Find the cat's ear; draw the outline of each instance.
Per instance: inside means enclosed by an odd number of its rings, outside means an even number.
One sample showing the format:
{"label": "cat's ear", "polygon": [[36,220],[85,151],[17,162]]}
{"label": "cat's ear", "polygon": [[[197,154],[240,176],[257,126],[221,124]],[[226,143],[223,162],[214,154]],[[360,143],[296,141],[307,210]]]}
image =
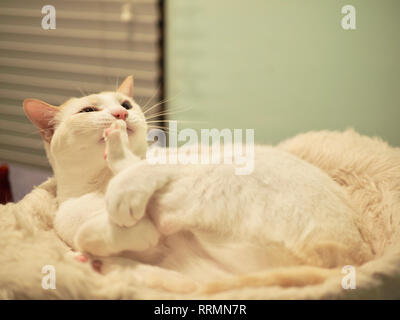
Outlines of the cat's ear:
{"label": "cat's ear", "polygon": [[132,75],[129,75],[131,76],[126,77],[122,84],[120,86],[117,91],[131,98],[133,98],[134,81]]}
{"label": "cat's ear", "polygon": [[23,102],[23,108],[25,113],[30,120],[38,129],[42,137],[46,142],[50,142],[52,136],[54,132],[54,119],[55,115],[59,112],[59,108],[51,105],[39,100],[35,99],[25,99]]}

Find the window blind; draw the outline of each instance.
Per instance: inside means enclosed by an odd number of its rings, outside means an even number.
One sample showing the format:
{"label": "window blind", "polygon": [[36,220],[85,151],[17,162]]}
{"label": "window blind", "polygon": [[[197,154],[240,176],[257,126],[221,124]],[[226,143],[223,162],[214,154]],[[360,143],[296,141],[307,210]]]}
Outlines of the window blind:
{"label": "window blind", "polygon": [[[0,6],[0,161],[17,162],[43,167],[49,167],[39,134],[23,113],[22,102],[23,98],[35,98],[43,100],[51,104],[58,105],[70,98],[107,90],[114,90],[128,74],[133,74],[135,79],[135,99],[140,104],[155,105],[162,97],[162,52],[160,44],[162,39],[161,24],[162,19],[160,2],[156,0],[32,0],[28,1],[14,0],[1,0]],[[46,5],[53,5],[56,11],[56,29],[44,30],[42,26],[42,8]],[[159,112],[162,105],[151,111]]]}

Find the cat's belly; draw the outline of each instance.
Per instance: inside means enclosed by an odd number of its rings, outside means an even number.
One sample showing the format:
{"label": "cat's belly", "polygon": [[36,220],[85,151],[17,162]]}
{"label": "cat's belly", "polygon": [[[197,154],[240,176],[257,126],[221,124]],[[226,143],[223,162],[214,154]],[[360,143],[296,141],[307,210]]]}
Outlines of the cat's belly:
{"label": "cat's belly", "polygon": [[280,243],[303,262],[324,266],[334,266],[345,262],[359,264],[369,258],[370,250],[365,244],[355,223],[357,214],[350,205],[346,194],[332,179],[319,169],[287,153],[270,148],[262,148],[255,158],[255,170],[251,175],[241,176],[234,175],[234,166],[203,166],[182,168],[180,177],[154,195],[148,208],[157,225],[163,227],[163,221],[177,221],[178,229],[188,230],[198,235],[215,234],[221,235],[231,242],[250,242],[260,247]]}

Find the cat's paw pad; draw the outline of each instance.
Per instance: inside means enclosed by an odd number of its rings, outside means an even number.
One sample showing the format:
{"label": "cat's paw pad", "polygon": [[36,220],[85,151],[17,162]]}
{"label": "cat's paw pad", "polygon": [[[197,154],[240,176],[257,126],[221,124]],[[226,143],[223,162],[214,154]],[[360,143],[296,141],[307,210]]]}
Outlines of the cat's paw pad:
{"label": "cat's paw pad", "polygon": [[69,251],[65,253],[65,257],[68,259],[72,258],[77,261],[82,262],[86,262],[88,261],[88,257],[85,253],[69,250],[71,251]]}
{"label": "cat's paw pad", "polygon": [[94,271],[101,273],[102,263],[102,261],[100,260],[94,260],[90,259],[87,255],[79,252],[76,252],[74,258],[78,261],[84,263],[90,262],[91,265]]}
{"label": "cat's paw pad", "polygon": [[82,254],[79,254],[74,258],[78,261],[84,263],[90,262],[90,264],[93,270],[99,273],[101,273],[102,265],[102,261],[97,259],[95,260],[89,259],[86,255]]}
{"label": "cat's paw pad", "polygon": [[117,120],[112,123],[110,127],[105,129],[103,135],[104,139],[107,140],[111,137],[115,137],[117,138],[121,136],[121,133],[126,132],[126,125],[125,121],[121,120]]}
{"label": "cat's paw pad", "polygon": [[114,188],[110,188],[106,195],[106,205],[110,220],[114,223],[119,226],[123,226],[127,227],[135,225],[140,219],[144,216],[147,204],[148,197],[142,192],[133,190],[123,191]]}
{"label": "cat's paw pad", "polygon": [[75,257],[76,260],[80,262],[83,262],[84,263],[88,261],[88,257],[85,255],[81,253],[77,253],[77,255]]}

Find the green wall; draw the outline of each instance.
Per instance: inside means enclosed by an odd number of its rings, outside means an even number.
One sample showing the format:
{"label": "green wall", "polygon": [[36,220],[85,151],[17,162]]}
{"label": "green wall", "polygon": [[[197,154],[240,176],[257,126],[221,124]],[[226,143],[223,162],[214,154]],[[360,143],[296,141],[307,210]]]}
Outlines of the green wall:
{"label": "green wall", "polygon": [[[189,109],[172,115],[168,118],[181,120],[180,128],[254,128],[256,142],[274,143],[303,131],[327,129],[344,129],[351,127],[364,134],[380,136],[394,145],[400,146],[400,0],[285,0],[167,0],[167,89],[168,107],[172,113],[175,109]],[[341,8],[349,3],[356,8],[356,30],[344,30],[341,26]]]}

